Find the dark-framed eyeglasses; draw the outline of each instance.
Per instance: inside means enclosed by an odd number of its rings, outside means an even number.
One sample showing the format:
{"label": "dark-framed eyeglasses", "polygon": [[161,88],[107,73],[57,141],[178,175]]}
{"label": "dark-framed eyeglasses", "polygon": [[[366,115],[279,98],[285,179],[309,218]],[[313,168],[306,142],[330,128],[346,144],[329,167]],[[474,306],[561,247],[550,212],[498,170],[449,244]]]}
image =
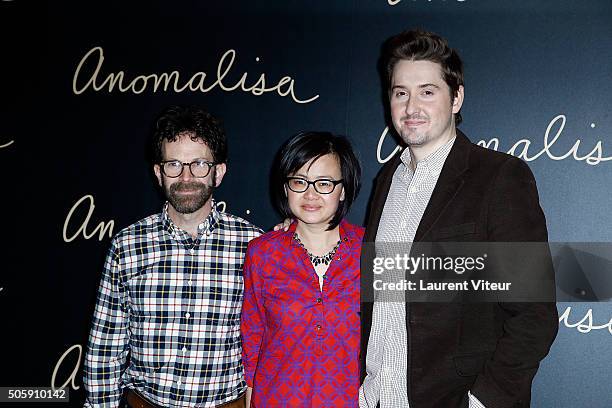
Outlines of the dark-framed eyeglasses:
{"label": "dark-framed eyeglasses", "polygon": [[166,176],[172,178],[178,178],[183,172],[184,167],[188,166],[192,175],[197,178],[201,178],[205,177],[209,174],[212,167],[216,165],[216,163],[211,162],[201,159],[203,160],[197,160],[187,163],[176,160],[162,161],[160,164],[162,173]]}
{"label": "dark-framed eyeglasses", "polygon": [[303,193],[312,185],[317,193],[322,194],[331,194],[334,190],[337,185],[343,182],[342,178],[338,180],[324,179],[317,179],[313,181],[306,180],[305,178],[299,177],[287,177],[287,187],[292,191],[298,193]]}

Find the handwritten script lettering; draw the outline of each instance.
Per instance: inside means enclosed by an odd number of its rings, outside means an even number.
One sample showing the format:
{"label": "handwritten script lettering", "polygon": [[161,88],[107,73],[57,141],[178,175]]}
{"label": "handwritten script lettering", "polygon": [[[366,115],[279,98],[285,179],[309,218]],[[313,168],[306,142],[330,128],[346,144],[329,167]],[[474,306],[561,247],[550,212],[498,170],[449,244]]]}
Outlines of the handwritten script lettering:
{"label": "handwritten script lettering", "polygon": [[[566,116],[561,114],[552,119],[548,126],[544,135],[544,147],[532,156],[529,156],[529,149],[532,143],[527,139],[523,139],[516,142],[510,149],[508,153],[523,159],[528,162],[535,160],[545,154],[552,160],[558,161],[563,160],[571,156],[575,161],[584,161],[590,165],[597,165],[602,162],[612,160],[612,157],[604,157],[602,141],[598,141],[590,152],[581,156],[578,151],[582,141],[578,138],[571,148],[564,154],[558,156],[551,151],[552,147],[561,135],[566,123]],[[496,137],[487,142],[480,140],[477,145],[498,150],[499,141]],[[550,137],[556,125],[559,125],[551,141]]]}
{"label": "handwritten script lettering", "polygon": [[225,201],[220,201],[216,202],[216,207],[219,212],[226,212],[227,206],[227,205]]}
{"label": "handwritten script lettering", "polygon": [[[114,225],[114,221],[110,220],[107,224],[100,222],[94,230],[90,233],[87,232],[88,223],[95,208],[93,195],[85,195],[75,203],[69,212],[65,220],[63,228],[63,238],[65,242],[72,242],[78,235],[82,233],[85,239],[90,239],[97,233],[99,233],[98,238],[101,241],[107,233],[109,238],[113,236],[112,235]],[[85,219],[74,234],[69,237],[67,231],[74,212],[79,206],[79,205],[87,200],[89,201],[89,210]]]}
{"label": "handwritten script lettering", "polygon": [[14,140],[11,140],[11,141],[5,144],[0,145],[0,149],[5,148],[13,144],[14,142]]}
{"label": "handwritten script lettering", "polygon": [[569,317],[573,308],[567,307],[564,311],[559,318],[559,322],[564,324],[565,327],[570,328],[576,328],[577,331],[581,333],[588,333],[592,330],[596,330],[607,329],[612,335],[612,317],[608,323],[600,325],[593,325],[593,314],[592,309],[588,309],[588,310],[584,317],[579,321],[575,323],[569,323]]}
{"label": "handwritten script lettering", "polygon": [[[553,152],[552,148],[561,135],[566,123],[566,116],[561,114],[553,118],[548,125],[543,138],[543,147],[537,152],[531,155],[530,150],[532,143],[529,139],[522,139],[516,142],[507,152],[507,153],[518,157],[528,162],[533,161],[541,157],[547,157],[552,160],[559,161],[569,158],[579,161],[584,161],[586,164],[594,166],[604,162],[612,160],[611,156],[604,156],[604,149],[602,141],[597,141],[595,145],[590,152],[583,154],[579,153],[582,141],[581,139],[577,139],[571,148],[566,153],[558,155]],[[377,161],[382,164],[390,160],[400,149],[399,145],[388,157],[381,157],[381,149],[389,129],[387,126],[383,131],[380,137],[377,148]],[[481,140],[476,144],[493,150],[499,150],[499,138],[493,138],[487,141]]]}
{"label": "handwritten script lettering", "polygon": [[377,147],[377,159],[379,163],[383,164],[390,160],[395,154],[401,150],[401,146],[396,146],[392,153],[387,156],[386,158],[382,158],[381,156],[381,152],[382,146],[387,135],[389,130],[389,129],[388,125],[383,131],[379,139],[379,141]]}
{"label": "handwritten script lettering", "polygon": [[[319,98],[318,94],[306,99],[299,99],[295,94],[295,80],[289,76],[284,76],[273,86],[266,86],[266,76],[263,72],[256,81],[247,86],[247,79],[248,73],[244,72],[239,80],[234,85],[228,85],[225,79],[233,66],[236,55],[236,51],[232,49],[227,50],[219,60],[215,79],[212,83],[205,85],[207,74],[203,72],[197,72],[181,84],[179,72],[175,70],[169,73],[139,75],[132,79],[126,79],[126,73],[122,70],[116,73],[108,73],[104,79],[99,78],[104,60],[104,55],[102,47],[94,47],[85,54],[79,63],[74,73],[72,86],[74,94],[80,95],[90,88],[97,92],[106,89],[109,93],[116,89],[120,92],[131,92],[138,95],[149,89],[154,93],[161,89],[166,93],[169,89],[177,93],[188,90],[193,92],[197,91],[205,93],[217,88],[227,92],[238,90],[257,96],[270,92],[274,92],[283,97],[290,95],[294,102],[301,104],[309,103]],[[95,70],[89,74],[82,72],[84,65],[91,60],[96,64]]]}
{"label": "handwritten script lettering", "polygon": [[[82,351],[82,346],[79,344],[75,344],[66,350],[62,356],[59,359],[54,368],[51,379],[51,386],[53,390],[65,388],[70,384],[73,390],[78,390],[80,387],[75,384],[75,380],[81,363]],[[57,372],[63,361],[74,349],[78,350],[78,359],[76,364],[71,374],[64,384],[58,387],[57,388],[55,384]]]}

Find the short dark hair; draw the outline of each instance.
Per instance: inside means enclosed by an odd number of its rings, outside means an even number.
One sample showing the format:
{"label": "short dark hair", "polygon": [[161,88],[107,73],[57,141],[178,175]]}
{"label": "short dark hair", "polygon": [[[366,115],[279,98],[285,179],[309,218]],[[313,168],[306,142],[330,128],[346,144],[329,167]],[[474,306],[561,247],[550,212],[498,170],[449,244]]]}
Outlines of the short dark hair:
{"label": "short dark hair", "polygon": [[361,167],[348,139],[342,136],[336,136],[328,132],[302,132],[292,137],[283,145],[277,158],[277,164],[273,178],[275,203],[282,216],[291,219],[293,215],[289,207],[288,200],[284,189],[287,181],[287,177],[294,173],[311,160],[315,160],[328,154],[332,154],[336,156],[339,162],[342,175],[345,199],[339,203],[338,208],[327,229],[331,230],[336,227],[348,212],[360,189]]}
{"label": "short dark hair", "polygon": [[225,163],[227,160],[227,144],[225,132],[219,120],[212,115],[201,108],[194,106],[181,106],[175,105],[167,108],[159,114],[155,122],[153,134],[153,147],[152,145],[154,163],[160,163],[162,160],[162,144],[164,140],[171,142],[175,142],[180,135],[189,133],[192,141],[202,140],[212,152],[214,163]]}
{"label": "short dark hair", "polygon": [[[387,76],[389,90],[390,89],[394,67],[401,60],[423,61],[428,61],[440,64],[442,72],[443,79],[450,88],[451,95],[451,103],[457,95],[460,86],[464,85],[463,64],[459,54],[449,46],[447,40],[434,33],[417,29],[415,30],[405,31],[388,39],[383,46],[383,58]],[[463,120],[459,111],[455,115],[455,124],[458,125]]]}

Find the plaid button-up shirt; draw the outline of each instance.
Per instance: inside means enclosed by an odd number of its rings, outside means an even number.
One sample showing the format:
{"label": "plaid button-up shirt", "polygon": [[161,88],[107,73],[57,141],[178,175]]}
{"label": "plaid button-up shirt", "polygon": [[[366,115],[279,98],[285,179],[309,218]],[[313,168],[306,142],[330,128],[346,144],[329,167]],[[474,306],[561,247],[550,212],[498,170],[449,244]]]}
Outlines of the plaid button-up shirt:
{"label": "plaid button-up shirt", "polygon": [[118,407],[123,388],[135,389],[152,402],[168,407],[206,407],[218,405],[236,398],[246,389],[241,361],[240,319],[243,295],[242,267],[248,242],[262,233],[260,229],[240,218],[213,209],[207,219],[199,225],[197,239],[173,224],[168,215],[166,205],[162,213],[150,216],[126,228],[114,237],[105,263],[84,365],[84,384],[87,391],[86,407]]}

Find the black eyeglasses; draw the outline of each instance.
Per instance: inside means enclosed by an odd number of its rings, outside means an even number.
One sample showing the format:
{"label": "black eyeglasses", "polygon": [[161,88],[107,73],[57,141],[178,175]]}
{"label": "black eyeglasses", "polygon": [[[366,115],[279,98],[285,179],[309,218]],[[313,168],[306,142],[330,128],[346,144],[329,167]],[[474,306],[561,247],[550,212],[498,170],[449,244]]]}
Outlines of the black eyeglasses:
{"label": "black eyeglasses", "polygon": [[332,193],[337,185],[343,182],[343,180],[319,179],[313,181],[309,181],[303,178],[299,177],[287,177],[287,185],[290,190],[297,193],[303,193],[312,185],[317,193],[324,194],[328,194]]}
{"label": "black eyeglasses", "polygon": [[197,178],[201,178],[205,177],[209,174],[212,167],[216,165],[216,163],[211,162],[204,160],[196,160],[192,162],[186,163],[182,162],[178,160],[172,160],[168,161],[161,161],[161,169],[163,174],[168,177],[173,178],[179,177],[183,173],[184,166],[188,166],[192,175]]}

